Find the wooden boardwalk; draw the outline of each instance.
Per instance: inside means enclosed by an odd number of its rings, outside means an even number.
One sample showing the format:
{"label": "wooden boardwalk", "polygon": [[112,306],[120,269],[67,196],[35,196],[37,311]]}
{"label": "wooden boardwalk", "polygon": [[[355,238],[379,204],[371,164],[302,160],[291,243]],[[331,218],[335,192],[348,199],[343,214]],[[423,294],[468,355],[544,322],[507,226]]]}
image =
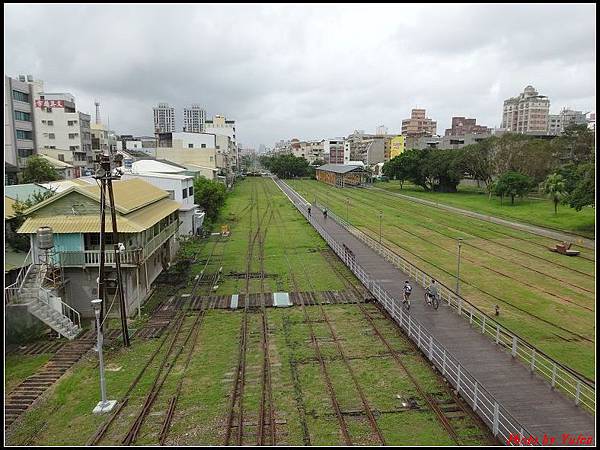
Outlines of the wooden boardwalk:
{"label": "wooden boardwalk", "polygon": [[[469,326],[468,322],[461,318],[443,303],[437,311],[424,304],[424,290],[411,279],[412,290],[410,314],[426,327],[433,337],[443,344],[495,399],[541,443],[544,435],[556,438],[555,445],[561,445],[564,434],[569,434],[569,438],[586,437],[592,436],[595,444],[594,417],[575,405],[573,401],[551,389],[547,382],[529,371],[522,363],[512,358],[510,354],[502,350],[489,339]],[[404,281],[409,280],[409,276],[394,266],[365,244],[361,242],[331,218],[325,219],[317,208],[312,206],[312,216],[339,245],[345,245],[354,253],[357,263],[377,282],[396,299],[401,299]],[[288,190],[287,186],[281,185],[281,189]]]}

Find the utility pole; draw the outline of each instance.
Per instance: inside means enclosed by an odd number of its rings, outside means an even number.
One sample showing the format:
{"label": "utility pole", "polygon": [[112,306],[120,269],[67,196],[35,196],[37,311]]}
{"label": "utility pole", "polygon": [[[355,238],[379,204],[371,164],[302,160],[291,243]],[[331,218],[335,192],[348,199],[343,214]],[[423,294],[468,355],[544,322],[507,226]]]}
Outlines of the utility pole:
{"label": "utility pole", "polygon": [[457,266],[456,287],[456,294],[460,296],[460,264],[461,254],[462,238],[458,238],[458,247]]}
{"label": "utility pole", "polygon": [[124,248],[123,244],[119,243],[115,204],[112,183],[113,179],[119,179],[119,176],[113,175],[111,165],[111,156],[106,153],[98,156],[97,162],[99,163],[100,167],[96,173],[95,178],[100,181],[101,216],[100,245],[100,264],[98,286],[99,284],[99,297],[102,301],[100,311],[100,323],[104,324],[104,306],[106,294],[105,283],[106,279],[105,264],[106,218],[105,219],[106,201],[106,192],[108,191],[112,223],[113,242],[115,255],[115,262],[117,277],[117,286],[119,298],[121,325],[124,344],[127,348],[130,344],[127,322],[126,310],[121,272],[120,257],[121,252]]}
{"label": "utility pole", "polygon": [[382,235],[382,219],[383,213],[381,210],[379,213],[379,226],[380,224],[379,231],[379,242],[381,245]]}

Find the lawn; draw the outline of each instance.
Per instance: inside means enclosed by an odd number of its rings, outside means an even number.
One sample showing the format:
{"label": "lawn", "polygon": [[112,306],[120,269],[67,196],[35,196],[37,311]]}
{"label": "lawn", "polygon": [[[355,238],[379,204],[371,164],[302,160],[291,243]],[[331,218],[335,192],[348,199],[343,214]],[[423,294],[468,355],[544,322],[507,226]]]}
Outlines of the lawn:
{"label": "lawn", "polygon": [[459,185],[458,193],[448,193],[426,192],[421,187],[405,183],[402,190],[396,181],[376,183],[374,187],[439,203],[469,210],[480,213],[548,228],[571,233],[594,239],[595,235],[595,209],[590,207],[578,211],[565,205],[559,205],[558,212],[554,214],[554,206],[551,200],[541,197],[529,197],[522,199],[516,197],[514,205],[510,205],[510,199],[501,200],[495,196],[489,197],[486,193],[471,186]]}
{"label": "lawn", "polygon": [[[269,356],[278,445],[343,445],[339,427],[311,339],[311,325],[317,338],[337,398],[343,411],[361,410],[362,404],[349,370],[353,371],[388,445],[426,444],[450,446],[453,442],[408,378],[407,374],[387,352],[387,347],[378,339],[366,317],[367,313],[393,348],[399,352],[425,391],[442,399],[451,399],[451,394],[445,384],[413,346],[375,306],[366,304],[363,309],[355,305],[308,306],[305,313],[312,322],[307,324],[302,307],[267,309]],[[225,273],[244,269],[248,232],[255,227],[243,213],[245,205],[258,202],[258,213],[267,211],[267,197],[271,199],[272,216],[266,232],[265,245],[265,269],[274,276],[268,285],[290,289],[296,283],[308,290],[347,289],[357,280],[341,279],[331,264],[322,254],[325,245],[282,195],[271,180],[248,180],[239,184],[228,200],[222,217],[231,217],[231,240],[219,241],[212,239],[187,243],[182,253],[197,256],[197,262],[190,268],[188,286],[202,269],[206,257],[213,251],[220,263],[206,266],[213,272],[221,264]],[[181,379],[182,388],[166,445],[218,445],[223,443],[228,407],[237,360],[240,326],[245,311],[209,310],[204,317],[195,346],[188,345],[183,353],[192,352],[191,364],[184,371],[183,358],[177,360],[140,431],[137,444],[156,444],[168,402]],[[93,355],[74,366],[6,436],[12,445],[84,445],[107,417],[91,414],[99,396],[97,361]],[[160,339],[142,340],[133,338],[131,347],[106,349],[105,356],[108,397],[121,400],[132,381],[160,344]],[[248,313],[248,338],[246,382],[244,401],[245,421],[256,422],[260,397],[262,352],[260,341],[261,315],[255,311]],[[153,362],[144,374],[123,412],[108,430],[102,444],[120,443],[143,401],[158,369]],[[349,414],[346,420],[354,444],[377,444],[366,418]],[[479,422],[467,417],[454,425],[462,443],[488,444]],[[350,369],[342,361],[331,331],[324,322],[325,314],[350,364]],[[416,398],[416,408],[403,410],[402,400]],[[186,318],[182,330],[190,330],[194,319],[193,315]],[[244,289],[237,281],[227,280],[228,289]],[[155,294],[162,299],[167,293],[162,286]],[[249,429],[245,443],[256,440]],[[166,344],[156,358],[162,358]]]}
{"label": "lawn", "polygon": [[496,305],[500,305],[499,321],[540,348],[551,356],[591,378],[595,376],[594,350],[595,334],[595,264],[593,251],[582,249],[581,257],[571,258],[549,252],[545,247],[552,244],[551,240],[507,227],[478,220],[423,205],[378,191],[361,189],[336,189],[315,181],[294,180],[289,183],[306,198],[316,198],[336,214],[346,218],[346,198],[350,199],[349,216],[350,222],[369,235],[379,238],[379,212],[383,211],[382,222],[383,242],[391,249],[446,285],[454,287],[455,283],[458,236],[463,239],[461,258],[461,294],[492,316]]}
{"label": "lawn", "polygon": [[52,355],[53,354],[48,353],[44,354],[32,355],[22,355],[16,354],[5,356],[5,395],[9,393],[24,380],[33,374],[49,360]]}

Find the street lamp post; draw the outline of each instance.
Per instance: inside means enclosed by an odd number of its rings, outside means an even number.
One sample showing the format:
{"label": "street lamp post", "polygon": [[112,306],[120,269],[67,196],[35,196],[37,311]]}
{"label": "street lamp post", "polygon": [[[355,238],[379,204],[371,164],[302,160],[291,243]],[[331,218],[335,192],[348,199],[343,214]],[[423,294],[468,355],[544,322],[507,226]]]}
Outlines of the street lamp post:
{"label": "street lamp post", "polygon": [[382,219],[383,213],[381,210],[379,213],[379,226],[380,224],[379,231],[379,242],[381,245],[382,235]]}
{"label": "street lamp post", "polygon": [[97,414],[109,412],[116,406],[116,400],[107,400],[106,395],[106,390],[104,374],[103,351],[102,352],[103,342],[103,336],[100,324],[100,314],[102,299],[95,299],[91,301],[94,311],[96,319],[97,339],[97,348],[99,360],[101,397],[101,400],[94,409],[93,413]]}
{"label": "street lamp post", "polygon": [[350,201],[347,197],[346,199],[346,204],[347,208],[346,208],[347,210],[346,221],[349,222],[349,205]]}
{"label": "street lamp post", "polygon": [[458,238],[458,250],[457,265],[456,286],[456,294],[460,296],[460,264],[461,254],[462,238]]}

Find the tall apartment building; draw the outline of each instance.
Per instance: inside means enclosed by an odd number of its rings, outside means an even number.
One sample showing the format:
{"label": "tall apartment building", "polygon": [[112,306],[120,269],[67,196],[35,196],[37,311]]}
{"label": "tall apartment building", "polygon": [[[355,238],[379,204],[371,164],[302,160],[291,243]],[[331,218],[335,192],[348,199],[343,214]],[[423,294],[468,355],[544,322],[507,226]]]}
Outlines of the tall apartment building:
{"label": "tall apartment building", "polygon": [[595,112],[590,112],[589,115],[589,117],[587,117],[586,121],[588,128],[589,129],[595,132]]}
{"label": "tall apartment building", "polygon": [[336,138],[332,139],[327,139],[323,141],[323,150],[324,158],[326,163],[335,164],[347,164],[350,160],[350,153],[349,149],[345,144],[345,140],[342,138]]}
{"label": "tall apartment building", "polygon": [[467,134],[485,134],[490,132],[488,127],[476,124],[476,119],[472,119],[463,117],[452,117],[451,129],[446,129],[445,136],[461,136]]}
{"label": "tall apartment building", "polygon": [[74,96],[68,93],[51,93],[41,92],[34,101],[35,107],[35,117],[36,139],[38,152],[74,166],[74,175],[78,177],[84,175],[86,168],[93,168],[92,140],[90,124],[91,116],[77,111]]}
{"label": "tall apartment building", "polygon": [[502,123],[501,127],[507,131],[512,132],[528,134],[548,134],[548,121],[550,102],[547,96],[540,95],[531,85],[525,87],[524,92],[515,97],[510,98],[504,101]]}
{"label": "tall apartment building", "polygon": [[204,132],[204,129],[206,117],[206,111],[197,104],[194,104],[190,107],[184,108],[183,115],[183,124],[184,122],[183,131],[188,132],[200,133]]}
{"label": "tall apartment building", "polygon": [[402,134],[409,137],[428,136],[432,136],[436,134],[437,126],[437,122],[431,119],[426,117],[426,109],[412,109],[410,118],[402,120]]}
{"label": "tall apartment building", "polygon": [[5,155],[5,161],[20,169],[25,167],[27,159],[36,153],[35,119],[34,114],[34,99],[43,87],[43,81],[35,81],[31,75],[19,75],[18,79],[5,76]]}
{"label": "tall apartment building", "polygon": [[154,114],[154,125],[155,133],[162,133],[175,132],[175,109],[171,107],[166,103],[159,103],[159,105],[153,108]]}

